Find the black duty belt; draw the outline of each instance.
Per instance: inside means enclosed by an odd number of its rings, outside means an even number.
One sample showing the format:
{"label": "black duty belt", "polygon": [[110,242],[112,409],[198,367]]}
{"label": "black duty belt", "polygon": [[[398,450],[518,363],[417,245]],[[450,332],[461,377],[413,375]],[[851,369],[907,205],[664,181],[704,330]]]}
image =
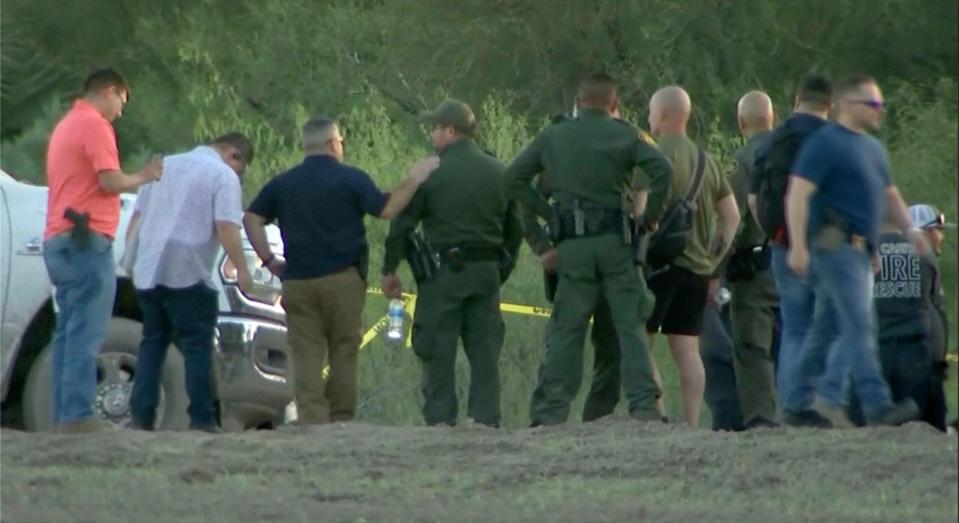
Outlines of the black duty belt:
{"label": "black duty belt", "polygon": [[437,249],[441,265],[446,265],[456,270],[461,269],[464,264],[472,262],[495,261],[500,261],[502,254],[500,247],[490,246],[455,246],[451,247],[441,247]]}
{"label": "black duty belt", "polygon": [[572,211],[563,211],[559,213],[560,236],[562,239],[592,236],[609,233],[620,234],[624,233],[624,227],[630,227],[623,219],[623,211],[616,209],[591,209],[582,211],[583,215],[582,223],[577,231],[576,214]]}

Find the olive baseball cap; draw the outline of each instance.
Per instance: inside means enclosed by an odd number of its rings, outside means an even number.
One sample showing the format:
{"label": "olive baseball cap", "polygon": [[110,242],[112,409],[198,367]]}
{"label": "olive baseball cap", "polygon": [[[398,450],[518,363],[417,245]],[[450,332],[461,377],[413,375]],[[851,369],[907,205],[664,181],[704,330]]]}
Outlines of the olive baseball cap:
{"label": "olive baseball cap", "polygon": [[447,99],[437,106],[435,110],[420,117],[421,122],[431,125],[447,125],[467,134],[472,134],[476,126],[476,118],[470,106],[461,101],[453,99]]}

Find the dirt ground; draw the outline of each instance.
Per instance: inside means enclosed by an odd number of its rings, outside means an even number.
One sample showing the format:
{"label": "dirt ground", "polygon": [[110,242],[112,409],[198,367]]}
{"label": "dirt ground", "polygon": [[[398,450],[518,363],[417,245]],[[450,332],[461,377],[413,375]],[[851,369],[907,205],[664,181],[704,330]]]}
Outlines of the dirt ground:
{"label": "dirt ground", "polygon": [[78,521],[83,522],[171,521],[467,522],[736,521],[892,521],[955,522],[959,516],[959,481],[957,439],[922,425],[849,431],[766,429],[734,434],[687,429],[677,425],[639,424],[621,418],[557,427],[501,431],[470,425],[452,428],[390,427],[356,423],[231,434],[118,432],[84,436],[59,436],[3,430],[0,439],[0,519],[12,522]]}

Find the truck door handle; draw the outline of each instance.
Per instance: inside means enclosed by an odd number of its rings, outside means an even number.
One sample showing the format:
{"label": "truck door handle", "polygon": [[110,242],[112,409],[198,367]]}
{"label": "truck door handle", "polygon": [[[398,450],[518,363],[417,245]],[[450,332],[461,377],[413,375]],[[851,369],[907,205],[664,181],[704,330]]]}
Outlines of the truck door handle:
{"label": "truck door handle", "polygon": [[33,238],[26,242],[21,250],[17,251],[17,254],[24,255],[38,256],[43,254],[43,246],[41,238]]}

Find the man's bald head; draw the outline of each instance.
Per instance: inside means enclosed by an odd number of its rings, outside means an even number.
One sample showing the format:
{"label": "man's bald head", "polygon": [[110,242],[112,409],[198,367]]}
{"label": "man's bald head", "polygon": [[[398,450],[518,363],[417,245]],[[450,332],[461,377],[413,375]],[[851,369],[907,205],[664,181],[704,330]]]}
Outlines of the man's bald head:
{"label": "man's bald head", "polygon": [[651,100],[651,106],[657,106],[668,111],[688,115],[691,110],[691,102],[689,96],[683,88],[674,85],[662,88],[655,92]]}
{"label": "man's bald head", "polygon": [[772,129],[774,121],[774,113],[771,99],[767,94],[761,91],[755,90],[747,93],[740,98],[737,107],[737,116],[740,128],[744,135],[750,136],[760,131]]}
{"label": "man's bald head", "polygon": [[685,128],[691,112],[691,101],[689,96],[683,88],[675,85],[662,88],[655,92],[650,101],[649,109],[650,113],[649,118],[650,129],[656,136],[664,133],[671,134],[685,134]]}

